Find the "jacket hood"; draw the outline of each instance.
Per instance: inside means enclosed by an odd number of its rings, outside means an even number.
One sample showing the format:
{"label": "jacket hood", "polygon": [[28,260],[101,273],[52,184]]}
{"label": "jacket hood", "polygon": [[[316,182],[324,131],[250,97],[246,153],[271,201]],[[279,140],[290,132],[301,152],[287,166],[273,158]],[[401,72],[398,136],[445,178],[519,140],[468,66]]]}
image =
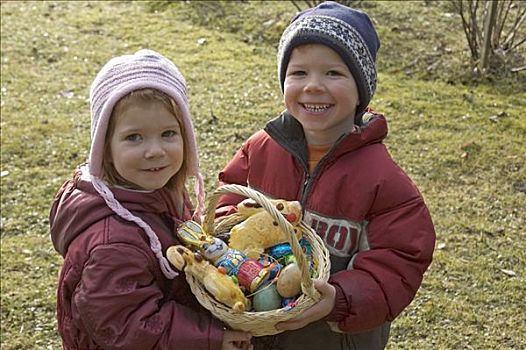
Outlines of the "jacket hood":
{"label": "jacket hood", "polygon": [[[79,167],[75,172],[72,179],[65,182],[57,193],[52,204],[49,216],[51,236],[54,247],[64,257],[70,243],[80,234],[97,222],[109,216],[117,215],[106,204],[104,200],[92,186],[86,171],[83,172],[83,167]],[[160,214],[164,213],[175,218],[176,214],[175,202],[168,190],[162,189],[152,192],[141,192],[118,188],[112,188],[113,195],[122,205],[133,213],[152,212]],[[189,214],[185,205],[185,217]]]}

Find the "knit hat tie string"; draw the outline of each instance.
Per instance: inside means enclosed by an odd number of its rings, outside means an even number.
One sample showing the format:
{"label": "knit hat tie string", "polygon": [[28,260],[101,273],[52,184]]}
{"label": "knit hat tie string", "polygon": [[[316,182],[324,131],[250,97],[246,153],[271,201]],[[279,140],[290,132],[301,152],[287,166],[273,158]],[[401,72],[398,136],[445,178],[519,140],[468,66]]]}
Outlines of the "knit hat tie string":
{"label": "knit hat tie string", "polygon": [[167,278],[172,279],[179,275],[176,271],[172,270],[168,261],[164,256],[162,252],[162,246],[157,236],[151,227],[140,218],[132,214],[129,210],[122,206],[118,200],[114,197],[113,193],[102,180],[91,175],[91,182],[96,190],[105,201],[109,208],[110,208],[118,215],[125,220],[133,222],[143,229],[149,238],[151,251],[152,250],[159,261],[162,272]]}

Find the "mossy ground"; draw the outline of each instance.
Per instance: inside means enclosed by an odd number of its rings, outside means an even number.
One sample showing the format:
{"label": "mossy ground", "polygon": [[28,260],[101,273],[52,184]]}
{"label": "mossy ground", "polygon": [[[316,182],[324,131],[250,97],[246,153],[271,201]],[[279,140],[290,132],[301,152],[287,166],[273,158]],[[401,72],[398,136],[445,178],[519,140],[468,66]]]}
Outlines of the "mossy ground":
{"label": "mossy ground", "polygon": [[[296,9],[288,2],[47,2],[1,2],[1,349],[60,349],[55,320],[55,288],[62,259],[54,251],[49,238],[47,214],[56,189],[88,155],[90,123],[88,93],[94,75],[110,57],[149,47],[173,59],[187,79],[207,190],[214,189],[216,175],[244,139],[283,109],[276,75],[275,48],[281,32]],[[459,18],[448,11],[446,2],[391,2],[361,2],[376,23],[382,43],[378,58],[379,86],[371,106],[387,115],[391,132],[386,141],[394,159],[408,172],[424,195],[434,219],[438,237],[435,258],[414,301],[393,324],[389,349],[520,349],[526,347],[525,285],[526,257],[525,213],[526,201],[525,143],[526,139],[526,82],[523,72],[473,80]]]}

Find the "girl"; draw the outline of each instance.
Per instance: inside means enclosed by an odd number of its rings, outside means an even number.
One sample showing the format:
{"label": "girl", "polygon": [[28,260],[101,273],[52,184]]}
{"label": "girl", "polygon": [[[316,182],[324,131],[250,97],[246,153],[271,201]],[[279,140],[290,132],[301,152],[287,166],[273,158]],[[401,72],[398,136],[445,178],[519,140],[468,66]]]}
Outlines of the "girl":
{"label": "girl", "polygon": [[173,234],[178,224],[192,218],[191,205],[185,186],[186,178],[194,175],[197,206],[193,216],[198,218],[204,208],[203,180],[198,168],[198,154],[187,101],[185,80],[171,61],[151,50],[141,50],[134,54],[114,58],[105,65],[94,80],[90,92],[92,138],[89,161],[76,170],[72,179],[65,183],[55,197],[50,214],[51,235],[55,249],[64,257],[64,264],[60,274],[57,297],[57,313],[59,331],[66,349],[251,349],[249,333],[228,331],[200,306],[187,285],[184,275],[173,270],[162,253],[168,246],[179,243]]}

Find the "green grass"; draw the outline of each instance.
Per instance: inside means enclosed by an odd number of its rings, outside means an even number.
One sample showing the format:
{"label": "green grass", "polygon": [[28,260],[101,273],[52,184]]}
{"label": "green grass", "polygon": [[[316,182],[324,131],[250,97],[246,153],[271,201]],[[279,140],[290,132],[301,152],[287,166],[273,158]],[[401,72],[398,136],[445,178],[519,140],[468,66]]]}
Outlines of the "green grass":
{"label": "green grass", "polygon": [[[100,67],[111,57],[145,47],[156,49],[174,60],[187,79],[207,190],[213,190],[217,173],[246,137],[283,109],[276,75],[275,48],[281,32],[296,9],[288,2],[183,3],[107,2],[25,2],[1,2],[1,349],[60,349],[55,320],[55,287],[62,260],[53,249],[49,238],[47,213],[55,191],[79,163],[86,159],[89,145],[89,85]],[[469,70],[466,46],[458,17],[447,13],[447,3],[415,3],[391,2],[363,2],[362,6],[373,16],[383,43],[378,56],[379,86],[371,105],[388,116],[390,132],[386,142],[394,157],[417,183],[429,206],[437,229],[437,247],[433,262],[413,303],[395,320],[388,349],[520,349],[526,347],[526,237],[525,233],[526,181],[525,161],[526,121],[526,80],[523,73],[473,79]]]}

